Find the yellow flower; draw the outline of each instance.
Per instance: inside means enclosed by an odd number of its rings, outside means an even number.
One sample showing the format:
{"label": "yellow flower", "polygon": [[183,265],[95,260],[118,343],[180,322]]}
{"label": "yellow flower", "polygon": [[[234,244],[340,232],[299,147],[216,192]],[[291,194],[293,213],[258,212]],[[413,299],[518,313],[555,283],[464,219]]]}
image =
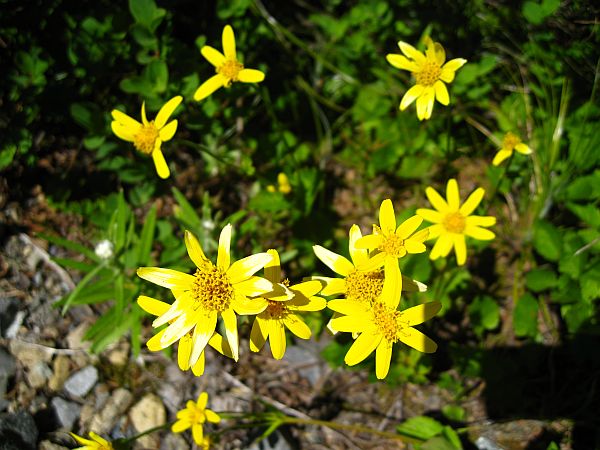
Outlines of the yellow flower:
{"label": "yellow flower", "polygon": [[89,437],[92,439],[86,439],[75,434],[70,432],[70,434],[78,443],[84,445],[75,449],[76,450],[114,450],[114,449],[111,443],[100,436],[93,432],[89,432]]}
{"label": "yellow flower", "polygon": [[221,87],[228,87],[234,82],[258,83],[264,80],[264,73],[255,69],[248,69],[237,59],[235,38],[233,30],[230,25],[226,25],[223,30],[222,36],[223,54],[214,48],[209,46],[204,46],[201,50],[202,55],[216,68],[216,74],[203,83],[196,91],[194,95],[194,100],[199,101],[207,97]]}
{"label": "yellow flower", "polygon": [[285,195],[290,193],[292,189],[287,176],[284,172],[279,173],[277,178],[278,184],[277,188],[273,185],[267,185],[267,191],[272,193],[279,192]]}
{"label": "yellow flower", "polygon": [[451,83],[454,79],[456,71],[468,61],[462,58],[453,59],[447,62],[444,48],[438,42],[434,42],[427,36],[425,42],[427,48],[424,54],[409,44],[402,41],[397,42],[400,49],[405,56],[398,54],[386,54],[387,61],[396,68],[411,71],[416,80],[416,84],[405,93],[399,108],[404,111],[416,98],[417,104],[417,115],[420,121],[431,117],[435,99],[443,105],[449,105],[449,95],[445,83]]}
{"label": "yellow flower", "polygon": [[[319,311],[325,308],[326,300],[315,295],[323,288],[321,282],[316,280],[307,281],[288,287],[287,279],[281,284],[282,278],[279,255],[276,250],[271,249],[267,251],[273,258],[265,267],[265,277],[275,285],[275,290],[262,296],[268,303],[267,308],[256,316],[251,330],[250,341],[250,351],[259,352],[268,338],[272,354],[275,359],[281,359],[284,355],[286,348],[285,328],[289,329],[294,335],[302,339],[309,339],[311,335],[311,330],[303,321],[297,313],[303,311]],[[288,295],[290,291],[292,296]]]}
{"label": "yellow flower", "polygon": [[[403,257],[408,253],[412,254],[425,252],[426,248],[423,242],[428,236],[429,232],[426,230],[415,232],[424,219],[416,215],[411,217],[405,221],[396,228],[396,219],[392,203],[390,199],[385,199],[380,206],[379,219],[379,226],[374,224],[374,234],[361,237],[355,243],[356,249],[367,249],[375,252],[371,259],[373,264],[378,267],[385,265],[385,276],[395,276],[395,271],[388,271],[389,267],[397,267],[397,260]],[[402,278],[400,277],[398,281],[402,291]]]}
{"label": "yellow flower", "polygon": [[524,155],[531,154],[532,152],[531,148],[524,144],[518,136],[510,132],[508,132],[504,137],[502,147],[497,153],[494,158],[492,164],[496,167],[506,159],[512,155],[514,150]]}
{"label": "yellow flower", "polygon": [[[185,371],[191,369],[195,376],[201,376],[204,372],[205,363],[204,350],[200,355],[198,361],[191,367],[189,363],[192,349],[193,335],[189,332],[179,339],[178,356],[178,364],[181,370]],[[138,296],[137,302],[140,307],[145,311],[155,316],[161,316],[167,312],[172,305],[147,296]],[[208,344],[222,354],[229,357],[234,358],[228,344],[221,335],[215,332],[209,340]],[[147,342],[147,346],[150,351],[160,351],[162,348],[160,342],[166,329],[160,331]]]}
{"label": "yellow flower", "polygon": [[138,276],[157,285],[171,289],[176,299],[167,311],[153,321],[154,328],[169,323],[156,344],[156,348],[164,349],[192,331],[191,353],[189,359],[189,366],[193,367],[199,359],[202,352],[214,334],[218,315],[222,318],[229,347],[234,359],[238,361],[239,349],[236,313],[241,315],[258,314],[267,307],[267,301],[261,298],[249,299],[271,291],[273,287],[270,281],[253,275],[267,264],[273,258],[267,253],[258,253],[232,263],[230,261],[230,245],[232,228],[229,223],[223,229],[220,235],[216,265],[207,259],[197,239],[189,232],[185,231],[185,242],[189,256],[197,268],[193,276],[176,270],[153,267],[142,267],[137,270]]}
{"label": "yellow flower", "polygon": [[492,216],[475,216],[470,214],[477,208],[485,193],[483,188],[476,189],[467,199],[461,207],[458,185],[455,179],[450,179],[447,184],[446,194],[447,202],[431,187],[426,188],[426,195],[435,209],[418,209],[417,214],[426,220],[435,224],[428,228],[429,232],[429,239],[438,238],[430,254],[430,258],[434,260],[440,257],[446,257],[454,246],[458,266],[466,262],[466,250],[465,235],[480,240],[491,240],[496,236],[493,232],[482,227],[493,226],[496,222],[496,218]]}
{"label": "yellow flower", "polygon": [[169,118],[182,100],[182,96],[176,96],[168,101],[159,111],[155,120],[149,121],[147,119],[145,109],[145,103],[142,104],[141,112],[142,124],[119,110],[113,110],[111,114],[114,119],[111,124],[111,127],[116,136],[126,141],[133,143],[135,148],[142,153],[151,155],[153,159],[158,175],[164,179],[169,178],[170,172],[161,150],[161,143],[170,140],[174,135],[177,129],[178,121],[174,120],[167,123]]}
{"label": "yellow flower", "polygon": [[[376,258],[369,258],[369,250],[356,248],[356,243],[362,236],[360,229],[357,225],[353,225],[349,232],[349,252],[351,261],[346,258],[318,245],[313,246],[313,250],[318,258],[333,271],[342,276],[342,278],[312,277],[312,278],[324,281],[326,285],[321,294],[327,296],[344,295],[347,300],[362,302],[372,304],[380,297],[384,282],[384,272]],[[427,286],[410,278],[402,276],[401,288],[406,291],[426,291]]]}
{"label": "yellow flower", "polygon": [[434,316],[441,309],[441,304],[436,301],[415,306],[402,311],[397,310],[400,301],[401,289],[400,284],[394,281],[400,279],[399,267],[395,266],[396,276],[386,276],[381,295],[378,300],[371,305],[361,301],[345,300],[332,300],[328,302],[328,308],[344,316],[332,319],[331,326],[336,331],[345,332],[360,333],[345,356],[344,360],[350,367],[362,361],[376,350],[376,375],[379,380],[387,376],[390,364],[393,344],[399,341],[419,351],[427,353],[436,352],[437,344],[428,337],[413,327],[422,323]]}
{"label": "yellow flower", "polygon": [[207,392],[202,392],[199,396],[196,403],[190,400],[186,403],[186,408],[177,412],[176,416],[178,420],[173,424],[171,430],[175,433],[180,433],[192,427],[192,435],[195,442],[200,446],[206,449],[210,444],[210,439],[206,439],[203,434],[203,424],[207,421],[212,423],[216,423],[220,422],[220,416],[212,410],[206,408],[208,397]]}

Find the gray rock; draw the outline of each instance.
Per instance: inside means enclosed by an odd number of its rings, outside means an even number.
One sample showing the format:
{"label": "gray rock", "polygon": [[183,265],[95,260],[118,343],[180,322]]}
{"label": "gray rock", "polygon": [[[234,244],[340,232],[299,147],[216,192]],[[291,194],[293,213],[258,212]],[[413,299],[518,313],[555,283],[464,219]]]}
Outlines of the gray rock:
{"label": "gray rock", "polygon": [[0,347],[0,411],[4,410],[7,405],[5,398],[10,378],[14,377],[16,372],[16,363],[14,357],[7,352],[3,347]]}
{"label": "gray rock", "polygon": [[75,397],[83,397],[91,390],[98,380],[98,370],[93,366],[88,366],[73,374],[72,376],[68,378],[64,385],[64,389],[71,395]]}
{"label": "gray rock", "polygon": [[162,439],[160,450],[189,450],[190,448],[184,437],[181,434],[169,433]]}
{"label": "gray rock", "polygon": [[60,397],[55,397],[51,400],[51,404],[54,410],[59,423],[60,423],[61,427],[71,430],[76,421],[80,414],[81,408],[78,404],[71,402],[65,400]]}
{"label": "gray rock", "polygon": [[24,411],[19,411],[12,414],[6,414],[0,415],[0,450],[35,450],[38,435],[38,431],[33,418],[30,414]]}
{"label": "gray rock", "polygon": [[284,358],[293,365],[300,366],[299,371],[303,377],[305,377],[313,386],[318,382],[322,375],[322,368],[319,363],[319,360],[314,353],[301,346],[293,345],[288,347]]}
{"label": "gray rock", "polygon": [[111,430],[116,421],[121,417],[131,404],[134,396],[127,390],[123,388],[117,388],[112,394],[100,412],[92,418],[89,428],[99,434],[104,434]]}
{"label": "gray rock", "polygon": [[47,380],[52,376],[52,372],[49,366],[45,362],[39,361],[29,368],[27,375],[27,380],[30,386],[35,389],[39,389],[45,385]]}
{"label": "gray rock", "polygon": [[484,436],[480,436],[475,442],[475,446],[476,446],[478,450],[505,450],[501,447],[500,447],[494,442],[488,438]]}
{"label": "gray rock", "polygon": [[9,350],[15,357],[18,360],[26,367],[31,367],[40,361],[45,362],[49,362],[52,358],[53,354],[53,350],[44,346],[17,340],[11,340],[9,343]]}
{"label": "gray rock", "polygon": [[9,330],[14,322],[18,311],[18,307],[19,303],[16,299],[12,298],[2,298],[0,301],[0,336],[7,337],[7,330]]}
{"label": "gray rock", "polygon": [[280,433],[276,431],[258,443],[254,444],[247,449],[249,450],[292,450],[292,447],[290,445]]}
{"label": "gray rock", "polygon": [[45,441],[41,441],[39,445],[38,450],[68,450],[68,448],[61,445],[59,445],[47,440],[43,440]]}

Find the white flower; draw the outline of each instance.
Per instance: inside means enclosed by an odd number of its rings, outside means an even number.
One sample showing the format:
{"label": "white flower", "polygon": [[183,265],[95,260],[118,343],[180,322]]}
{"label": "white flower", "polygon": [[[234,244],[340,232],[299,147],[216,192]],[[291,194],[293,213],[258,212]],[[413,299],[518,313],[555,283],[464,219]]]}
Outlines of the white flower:
{"label": "white flower", "polygon": [[113,255],[113,251],[114,247],[112,243],[108,240],[102,240],[96,245],[95,250],[96,255],[100,258],[104,260],[110,259]]}

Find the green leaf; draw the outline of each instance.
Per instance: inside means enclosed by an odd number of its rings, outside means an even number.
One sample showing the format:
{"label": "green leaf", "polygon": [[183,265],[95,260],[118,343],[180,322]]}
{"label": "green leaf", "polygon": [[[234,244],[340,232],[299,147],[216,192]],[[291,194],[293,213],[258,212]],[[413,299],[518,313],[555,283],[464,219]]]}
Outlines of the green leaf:
{"label": "green leaf", "polygon": [[155,2],[152,0],[129,0],[129,8],[131,13],[133,17],[137,22],[150,28],[155,17],[157,9]]}
{"label": "green leaf", "polygon": [[585,223],[590,226],[594,228],[600,229],[600,209],[592,204],[581,205],[574,203],[568,202],[567,207]]}
{"label": "green leaf", "polygon": [[68,258],[52,257],[51,259],[55,262],[62,267],[73,269],[86,273],[94,269],[95,265],[94,265]]}
{"label": "green leaf", "polygon": [[558,278],[557,274],[553,271],[549,269],[534,269],[529,272],[525,275],[526,281],[526,285],[531,291],[538,292],[555,287],[558,283]]}
{"label": "green leaf", "polygon": [[537,334],[538,322],[538,302],[531,294],[527,293],[518,300],[518,301],[514,310],[513,317],[513,324],[515,335],[519,337],[533,337]]}
{"label": "green leaf", "polygon": [[122,273],[117,276],[115,280],[114,287],[115,305],[116,311],[122,312],[125,306],[124,291],[124,277]]}
{"label": "green leaf", "polygon": [[179,208],[175,208],[174,213],[176,218],[182,222],[190,231],[199,231],[202,227],[202,223],[201,219],[195,211],[195,210],[185,197],[177,188],[173,187],[172,191],[179,206]]}
{"label": "green leaf", "polygon": [[157,93],[161,93],[165,91],[167,87],[168,83],[168,69],[167,65],[164,61],[160,60],[154,60],[149,63],[144,71],[144,75],[150,82],[153,86],[153,90]]}
{"label": "green leaf", "polygon": [[15,145],[7,145],[7,146],[3,148],[0,152],[0,170],[1,170],[7,167],[13,160],[15,153],[16,155],[17,146]]}
{"label": "green leaf", "polygon": [[527,21],[535,25],[539,25],[549,16],[553,14],[560,5],[560,0],[542,0],[541,4],[533,1],[528,1],[524,2],[522,10],[524,16]]}
{"label": "green leaf", "polygon": [[53,244],[60,246],[78,253],[82,254],[89,259],[97,263],[101,263],[101,259],[96,255],[94,251],[89,249],[81,244],[56,236],[49,235],[44,233],[40,233],[36,236]]}
{"label": "green leaf", "polygon": [[536,251],[546,259],[552,261],[556,261],[560,258],[562,246],[562,235],[558,229],[548,222],[539,219],[534,226],[533,244]]}
{"label": "green leaf", "polygon": [[593,268],[587,271],[582,275],[580,280],[581,286],[581,291],[583,299],[587,302],[591,302],[596,299],[600,297],[600,265],[596,264]]}
{"label": "green leaf", "polygon": [[442,436],[437,436],[428,440],[420,446],[420,450],[458,450],[446,437]]}
{"label": "green leaf", "polygon": [[496,328],[500,321],[500,310],[498,305],[492,297],[488,296],[481,297],[476,297],[475,299],[468,309],[474,323],[479,324],[486,330],[492,330]]}
{"label": "green leaf", "polygon": [[148,212],[145,218],[138,245],[138,252],[137,261],[139,265],[144,266],[149,264],[150,257],[156,225],[156,216],[157,208],[155,203]]}
{"label": "green leaf", "polygon": [[115,212],[115,218],[113,226],[115,230],[114,238],[115,248],[115,253],[119,253],[125,245],[126,229],[127,223],[128,209],[125,202],[123,191],[121,190],[118,195],[117,208]]}
{"label": "green leaf", "polygon": [[463,448],[462,444],[457,432],[451,427],[449,426],[445,426],[442,434],[452,445],[454,449],[458,450],[462,450]]}
{"label": "green leaf", "polygon": [[442,408],[442,412],[446,418],[453,421],[460,422],[465,419],[465,409],[457,405],[446,405]]}
{"label": "green leaf", "polygon": [[600,196],[600,170],[596,170],[593,174],[577,178],[569,185],[565,192],[566,197],[570,200],[580,201],[583,200],[597,200]]}
{"label": "green leaf", "polygon": [[418,416],[416,417],[412,417],[396,427],[396,429],[399,434],[420,439],[426,440],[438,435],[442,432],[443,428],[442,424],[434,419],[426,416]]}

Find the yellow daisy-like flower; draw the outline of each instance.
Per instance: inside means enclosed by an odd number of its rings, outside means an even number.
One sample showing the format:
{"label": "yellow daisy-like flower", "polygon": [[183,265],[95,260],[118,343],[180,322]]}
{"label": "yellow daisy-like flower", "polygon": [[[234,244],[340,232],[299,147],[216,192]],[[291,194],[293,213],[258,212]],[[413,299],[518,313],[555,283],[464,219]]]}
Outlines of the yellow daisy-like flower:
{"label": "yellow daisy-like flower", "polygon": [[210,444],[210,439],[205,439],[203,432],[203,424],[206,422],[217,423],[221,420],[219,415],[213,411],[206,408],[208,397],[207,392],[202,392],[199,396],[196,403],[190,400],[186,403],[186,408],[177,412],[176,416],[178,420],[172,425],[171,430],[175,433],[180,433],[190,428],[192,429],[192,435],[195,442],[201,447],[206,449]]}
{"label": "yellow daisy-like flower", "polygon": [[441,44],[426,37],[425,42],[427,48],[424,54],[405,42],[399,40],[398,45],[404,55],[396,54],[386,54],[387,61],[396,68],[411,71],[417,83],[407,91],[401,101],[400,108],[403,112],[413,101],[417,100],[417,115],[419,120],[430,119],[435,100],[444,105],[449,105],[449,95],[445,83],[450,83],[454,80],[456,71],[466,63],[466,59],[460,58],[453,59],[447,62],[445,51]]}
{"label": "yellow daisy-like flower", "polygon": [[371,305],[361,301],[345,300],[332,300],[328,302],[328,308],[344,316],[332,319],[331,326],[336,331],[345,332],[360,333],[346,354],[344,361],[350,366],[354,365],[362,361],[376,350],[376,375],[379,380],[387,376],[390,364],[393,344],[399,341],[419,351],[426,353],[432,353],[436,351],[438,345],[428,337],[413,327],[422,323],[434,316],[441,309],[441,304],[436,301],[415,306],[402,311],[397,310],[400,301],[401,287],[395,280],[401,280],[398,265],[395,266],[396,276],[386,276],[381,295],[378,300]]}
{"label": "yellow daisy-like flower", "polygon": [[[195,376],[200,376],[204,374],[205,362],[204,350],[200,355],[198,361],[191,367],[189,363],[192,349],[193,335],[189,332],[179,339],[178,356],[178,364],[181,370],[186,371],[191,368]],[[172,305],[147,296],[138,296],[137,302],[140,307],[145,311],[155,316],[161,316],[167,312]],[[230,349],[227,341],[225,341],[221,335],[215,332],[208,342],[208,344],[222,354],[233,359],[233,355]],[[150,351],[158,351],[162,350],[160,342],[166,329],[160,331],[147,342],[147,346]]]}
{"label": "yellow daisy-like flower", "polygon": [[228,344],[234,359],[238,361],[239,349],[236,313],[241,315],[258,314],[267,307],[267,301],[261,298],[249,299],[271,291],[274,287],[270,281],[253,275],[267,264],[273,258],[267,253],[258,253],[232,263],[230,261],[230,247],[232,227],[229,223],[223,229],[220,235],[216,265],[207,259],[197,239],[189,232],[185,231],[185,242],[189,257],[197,267],[194,276],[176,270],[153,267],[142,267],[137,270],[138,276],[157,285],[171,289],[176,299],[166,312],[156,318],[153,323],[154,328],[170,323],[157,341],[156,348],[164,349],[192,331],[191,351],[189,359],[189,366],[193,367],[198,361],[202,352],[215,333],[218,315],[223,319]]}
{"label": "yellow daisy-like flower", "polygon": [[445,201],[433,187],[426,188],[426,195],[435,209],[418,209],[417,214],[434,225],[428,227],[430,239],[438,238],[430,254],[430,258],[434,260],[440,257],[446,257],[454,246],[458,266],[466,263],[466,248],[465,235],[480,240],[491,240],[496,236],[493,232],[482,227],[493,226],[496,222],[496,218],[492,216],[475,216],[470,214],[477,208],[485,193],[484,188],[477,188],[461,206],[458,185],[455,179],[450,179],[447,184]]}
{"label": "yellow daisy-like flower", "polygon": [[147,119],[145,109],[145,103],[142,104],[141,112],[142,124],[119,110],[113,110],[111,114],[114,120],[111,123],[111,127],[116,136],[128,142],[132,142],[137,150],[141,152],[152,156],[158,175],[165,180],[171,174],[161,150],[161,144],[166,141],[171,140],[177,130],[178,120],[173,120],[167,123],[169,118],[182,100],[182,96],[176,96],[168,101],[159,111],[155,120],[149,121]]}
{"label": "yellow daisy-like flower", "polygon": [[514,150],[522,154],[527,155],[532,153],[531,148],[521,141],[521,139],[516,135],[510,132],[508,132],[504,137],[502,147],[497,153],[494,158],[492,164],[495,166],[497,166],[512,155]]}
{"label": "yellow daisy-like flower", "polygon": [[[265,267],[265,277],[275,285],[274,291],[262,296],[268,303],[267,308],[256,316],[251,330],[250,341],[250,350],[256,352],[260,351],[268,338],[273,358],[280,359],[285,355],[286,345],[285,327],[289,329],[294,335],[302,339],[309,339],[312,332],[297,313],[304,311],[319,311],[325,308],[326,304],[325,299],[316,296],[322,289],[321,281],[315,280],[307,281],[288,287],[289,282],[285,281],[281,283],[282,276],[279,255],[276,250],[271,249],[267,251],[273,258]],[[288,296],[288,290],[294,296]]]}
{"label": "yellow daisy-like flower", "polygon": [[[413,254],[425,252],[426,248],[423,242],[427,239],[429,232],[425,229],[415,233],[421,224],[423,219],[417,215],[410,217],[396,228],[396,219],[393,206],[390,199],[385,199],[380,206],[379,219],[379,225],[374,225],[374,234],[361,237],[355,243],[356,249],[367,249],[375,252],[371,259],[374,264],[378,267],[385,266],[385,276],[394,276],[395,271],[388,272],[388,267],[397,267],[397,260],[403,257],[407,254]],[[402,278],[400,277],[398,281],[402,291]]]}
{"label": "yellow daisy-like flower", "polygon": [[[351,261],[346,258],[318,245],[313,246],[313,250],[318,258],[333,271],[342,276],[343,278],[311,277],[323,281],[327,284],[320,294],[327,296],[344,295],[347,300],[362,302],[372,304],[380,297],[384,282],[384,270],[380,267],[381,263],[375,258],[369,258],[368,250],[355,247],[357,242],[362,236],[359,225],[353,225],[349,232],[349,252]],[[408,291],[418,291],[423,292],[427,290],[427,286],[402,275],[401,289]]]}
{"label": "yellow daisy-like flower", "polygon": [[227,24],[223,29],[222,38],[223,53],[210,46],[204,46],[201,50],[202,55],[215,67],[216,74],[203,83],[196,91],[194,95],[194,100],[199,101],[207,97],[221,87],[228,87],[234,82],[258,83],[264,80],[265,74],[259,70],[244,68],[244,65],[237,59],[236,50],[236,44],[233,29]]}
{"label": "yellow daisy-like flower", "polygon": [[92,439],[86,439],[75,434],[70,432],[70,434],[74,439],[78,443],[83,445],[73,450],[114,450],[114,449],[111,443],[100,436],[93,432],[89,432],[89,437]]}

